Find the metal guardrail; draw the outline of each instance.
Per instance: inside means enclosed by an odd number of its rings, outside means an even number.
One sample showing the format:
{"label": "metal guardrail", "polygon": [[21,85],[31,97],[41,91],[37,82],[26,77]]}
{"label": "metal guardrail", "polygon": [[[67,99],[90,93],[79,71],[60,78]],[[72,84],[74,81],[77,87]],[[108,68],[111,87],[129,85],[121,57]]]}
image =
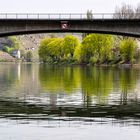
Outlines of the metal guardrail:
{"label": "metal guardrail", "polygon": [[137,13],[137,16],[130,16],[130,13],[126,13],[121,17],[119,18],[119,13],[117,14],[118,13],[113,14],[115,13],[95,13],[91,15],[88,16],[87,14],[83,13],[0,13],[0,19],[61,19],[59,20],[63,19],[140,19],[140,13]]}

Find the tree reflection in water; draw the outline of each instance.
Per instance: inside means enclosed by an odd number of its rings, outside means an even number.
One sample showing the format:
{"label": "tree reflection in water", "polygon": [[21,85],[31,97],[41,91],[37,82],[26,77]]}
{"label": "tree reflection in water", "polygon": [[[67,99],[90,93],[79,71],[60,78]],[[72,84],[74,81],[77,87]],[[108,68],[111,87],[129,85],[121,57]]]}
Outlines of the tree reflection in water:
{"label": "tree reflection in water", "polygon": [[[84,119],[99,117],[108,118],[132,118],[136,120],[140,118],[140,114],[139,85],[140,74],[139,69],[133,68],[112,68],[106,67],[74,66],[69,67],[67,66],[53,66],[33,64],[34,65],[12,65],[0,67],[0,81],[3,85],[2,86],[6,85],[4,91],[1,88],[0,93],[1,98],[0,101],[0,111],[1,117],[6,117],[14,119],[42,119],[46,120],[51,118],[52,119],[55,117],[84,117]],[[18,94],[11,94],[16,92]],[[51,116],[55,116],[53,118]]]}

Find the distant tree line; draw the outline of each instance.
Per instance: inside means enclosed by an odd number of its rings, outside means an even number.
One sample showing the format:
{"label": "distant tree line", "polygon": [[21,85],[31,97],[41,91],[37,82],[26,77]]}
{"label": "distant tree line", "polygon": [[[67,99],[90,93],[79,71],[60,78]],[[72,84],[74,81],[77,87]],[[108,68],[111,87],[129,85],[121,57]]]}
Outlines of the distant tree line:
{"label": "distant tree line", "polygon": [[80,44],[79,40],[75,37],[71,35],[68,35],[63,38],[54,38],[56,37],[50,38],[46,38],[41,41],[39,51],[39,56],[41,61],[46,62],[52,63],[66,61],[73,61],[74,59],[74,54],[76,49]]}
{"label": "distant tree line", "polygon": [[133,63],[138,59],[137,54],[137,43],[135,39],[131,38],[126,38],[120,39],[119,40],[117,36],[98,34],[90,34],[86,36],[85,36],[81,42],[80,43],[79,39],[71,35],[67,35],[63,38],[46,38],[41,41],[39,49],[39,53],[40,61],[43,62],[54,63],[52,64],[59,63],[65,63],[86,64],[107,64],[128,63]]}
{"label": "distant tree line", "polygon": [[129,19],[136,18],[140,18],[140,4],[137,5],[137,7],[134,7],[131,5],[123,3],[121,7],[116,7],[115,11],[114,18],[123,19]]}

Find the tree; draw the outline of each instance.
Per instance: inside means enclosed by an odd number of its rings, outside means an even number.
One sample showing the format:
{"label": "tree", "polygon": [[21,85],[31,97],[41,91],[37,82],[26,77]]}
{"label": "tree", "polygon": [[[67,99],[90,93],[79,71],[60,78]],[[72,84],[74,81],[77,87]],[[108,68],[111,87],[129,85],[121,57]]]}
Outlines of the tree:
{"label": "tree", "polygon": [[45,39],[41,40],[38,53],[39,53],[39,55],[40,61],[47,62],[48,58],[50,54],[49,50],[48,45],[54,38],[43,38]]}
{"label": "tree", "polygon": [[25,58],[27,62],[31,62],[32,60],[33,55],[31,51],[29,51],[26,53],[26,57]]}
{"label": "tree", "polygon": [[11,54],[13,54],[11,53],[15,50],[19,50],[21,48],[20,43],[17,38],[18,37],[12,36],[5,38],[6,40],[6,44],[4,43],[5,44],[2,48],[3,51],[8,53]]}
{"label": "tree", "polygon": [[62,58],[64,57],[63,41],[63,38],[53,38],[53,40],[51,40],[51,41],[48,45],[48,49],[49,55],[53,61],[58,61]]}
{"label": "tree", "polygon": [[62,58],[64,57],[63,42],[63,38],[46,38],[42,40],[40,44],[39,51],[39,56],[41,61],[46,62],[51,61],[55,62],[53,61],[58,61]]}
{"label": "tree", "polygon": [[87,10],[87,19],[92,19],[93,17],[92,10]]}
{"label": "tree", "polygon": [[17,39],[17,37],[13,36],[9,37],[10,41],[11,39],[12,44],[12,48],[17,49],[21,48],[20,47],[20,43]]}
{"label": "tree", "polygon": [[140,2],[137,6],[137,8],[135,10],[135,18],[139,19],[140,17]]}
{"label": "tree", "polygon": [[81,60],[85,62],[89,62],[91,58],[92,58],[96,59],[99,64],[102,61],[108,61],[110,57],[111,53],[111,49],[113,46],[113,37],[109,35],[95,34],[91,34],[87,36],[83,39],[81,50]]}
{"label": "tree", "polygon": [[116,13],[112,16],[116,19],[130,19],[135,17],[135,12],[132,6],[128,4],[123,3],[121,7],[119,8],[120,7],[116,7],[115,12]]}
{"label": "tree", "polygon": [[100,39],[102,43],[101,44],[101,58],[99,56],[99,61],[101,59],[101,61],[106,63],[107,62],[111,59],[112,50],[113,46],[114,38],[110,35],[100,35],[103,37]]}
{"label": "tree", "polygon": [[128,39],[121,41],[120,46],[120,53],[123,61],[126,62],[132,62],[134,58],[134,56],[135,50],[137,46],[135,41],[134,40],[129,38],[130,39]]}
{"label": "tree", "polygon": [[75,37],[71,35],[68,35],[64,37],[64,39],[63,46],[65,55],[68,56],[70,53],[71,58],[73,58],[75,49],[78,45],[79,47],[79,43],[80,44],[78,39]]}
{"label": "tree", "polygon": [[96,49],[95,48],[95,43],[96,43],[94,39],[96,38],[94,38],[95,34],[91,34],[89,35],[88,35],[83,39],[81,47],[81,55],[80,53],[81,58],[81,62],[84,62],[89,63],[90,58],[94,55]]}
{"label": "tree", "polygon": [[76,62],[80,62],[81,54],[81,44],[80,44],[75,48],[74,55],[74,59],[78,61]]}

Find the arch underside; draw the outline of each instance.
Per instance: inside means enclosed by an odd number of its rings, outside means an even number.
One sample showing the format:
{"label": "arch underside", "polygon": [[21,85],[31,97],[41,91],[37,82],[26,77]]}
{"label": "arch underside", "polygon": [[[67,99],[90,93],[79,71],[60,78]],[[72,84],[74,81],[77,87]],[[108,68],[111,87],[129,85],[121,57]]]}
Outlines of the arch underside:
{"label": "arch underside", "polygon": [[24,31],[12,31],[0,33],[0,37],[4,37],[8,36],[19,35],[32,34],[47,33],[94,33],[105,34],[116,35],[127,36],[131,37],[135,37],[139,38],[140,36],[140,34],[133,33],[123,32],[118,31],[120,32],[118,32],[114,31],[116,32],[111,31],[107,31],[93,30],[62,30],[58,29],[60,30],[30,30],[26,31],[28,30]]}

